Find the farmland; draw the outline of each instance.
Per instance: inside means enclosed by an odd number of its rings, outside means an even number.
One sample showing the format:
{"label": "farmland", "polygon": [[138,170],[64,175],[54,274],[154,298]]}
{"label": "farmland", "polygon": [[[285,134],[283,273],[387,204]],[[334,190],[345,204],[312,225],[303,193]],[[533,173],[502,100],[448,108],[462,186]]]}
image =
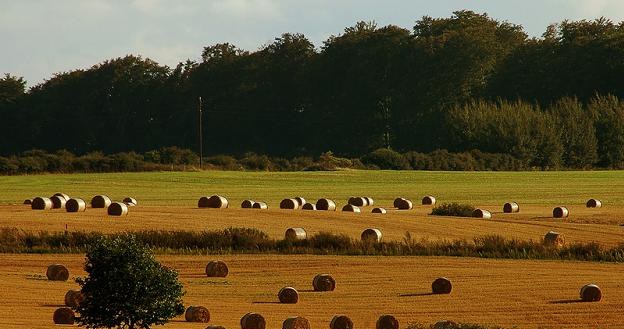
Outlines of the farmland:
{"label": "farmland", "polygon": [[[0,227],[14,227],[26,231],[95,231],[107,233],[147,230],[183,230],[198,231],[236,227],[258,228],[278,240],[288,227],[304,227],[310,234],[321,232],[344,233],[356,239],[365,227],[380,228],[386,241],[400,241],[408,231],[413,238],[431,240],[469,239],[490,234],[525,240],[540,240],[549,229],[561,232],[568,242],[595,242],[602,246],[617,246],[624,240],[624,217],[620,210],[624,205],[624,172],[414,172],[358,171],[287,173],[217,172],[90,174],[0,177]],[[186,291],[185,305],[204,305],[212,312],[212,323],[235,329],[242,314],[251,311],[261,312],[267,319],[268,328],[277,328],[288,315],[300,315],[309,319],[313,328],[326,328],[333,314],[345,313],[353,319],[357,328],[371,328],[380,314],[394,314],[404,327],[409,322],[431,323],[442,319],[525,328],[615,328],[620,327],[624,288],[619,281],[623,265],[616,263],[487,259],[440,257],[401,257],[286,255],[226,255],[214,256],[161,254],[157,257],[165,264],[178,270]],[[46,255],[0,254],[0,287],[6,296],[0,303],[0,328],[51,328],[51,313],[61,304],[64,293],[77,285],[71,280],[64,283],[46,281],[44,275],[47,264],[59,262],[68,265],[72,277],[84,275],[82,254],[54,254]],[[103,209],[88,209],[83,213],[68,213],[62,210],[34,211],[21,203],[24,199],[39,195],[47,196],[60,191],[89,200],[95,194],[106,194],[117,200],[127,196],[134,196],[140,204],[125,217],[109,217]],[[408,211],[391,210],[385,215],[371,214],[368,206],[360,214],[337,212],[277,210],[280,199],[299,195],[313,202],[319,197],[328,197],[343,206],[350,195],[373,196],[376,205],[390,207],[395,197],[401,196],[415,200],[415,209]],[[420,206],[420,198],[427,194],[435,195],[440,202],[468,203],[491,210],[494,216],[492,220],[431,216],[431,206]],[[338,282],[336,291],[329,293],[311,293],[311,280],[316,273],[332,273]],[[605,297],[600,303],[578,303],[578,291],[582,285],[591,282],[599,283]],[[196,202],[201,195],[224,194],[231,202],[230,209],[198,209]],[[224,279],[207,278],[203,272],[206,263],[215,257],[224,260],[230,265],[230,275]],[[295,305],[278,304],[276,294],[280,288],[289,284],[300,290],[300,302]],[[450,277],[454,286],[452,295],[429,295],[431,281],[440,276]],[[239,209],[243,198],[269,202],[269,210]],[[556,205],[567,205],[571,214],[568,219],[552,219],[551,210]],[[519,202],[521,211],[517,214],[502,214],[501,205],[509,201]],[[178,318],[166,326],[172,328],[202,328],[206,325],[187,323]],[[599,198],[605,206],[595,209],[585,208],[585,201],[591,197]]]}

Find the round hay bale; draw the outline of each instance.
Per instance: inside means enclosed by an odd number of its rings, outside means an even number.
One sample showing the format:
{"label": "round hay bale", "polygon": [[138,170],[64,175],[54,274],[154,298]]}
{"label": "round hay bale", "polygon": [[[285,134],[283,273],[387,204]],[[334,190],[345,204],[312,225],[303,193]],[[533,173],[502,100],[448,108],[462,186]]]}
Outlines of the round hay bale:
{"label": "round hay bale", "polygon": [[444,277],[439,277],[441,278],[438,278],[432,282],[432,293],[435,294],[450,294],[452,289],[452,285],[449,279],[448,279]]}
{"label": "round hay bale", "polygon": [[591,208],[601,208],[602,204],[600,200],[594,199],[589,199],[586,203],[586,207]]}
{"label": "round hay bale", "polygon": [[73,199],[68,200],[65,206],[67,212],[82,212],[86,211],[86,203],[84,200],[76,198],[71,198]]}
{"label": "round hay bale", "polygon": [[375,228],[369,228],[365,230],[364,230],[361,235],[361,240],[364,242],[374,242],[378,243],[381,242],[382,236],[382,234],[380,230]]}
{"label": "round hay bale", "polygon": [[600,288],[595,284],[587,284],[582,287],[580,291],[580,297],[582,301],[587,302],[593,302],[600,301],[602,298],[602,293]]}
{"label": "round hay bale", "polygon": [[282,287],[278,293],[278,296],[280,303],[289,304],[296,304],[298,301],[298,293],[296,289],[292,287]]}
{"label": "round hay bale", "polygon": [[108,215],[113,216],[126,216],[128,213],[128,207],[126,204],[118,202],[113,202],[107,209],[107,211]]}
{"label": "round hay bale", "polygon": [[376,325],[376,329],[399,329],[399,323],[397,319],[394,316],[390,315],[383,315],[377,320]]}
{"label": "round hay bale", "polygon": [[283,323],[282,329],[310,329],[310,324],[308,320],[305,318],[296,316],[294,317],[290,317],[286,319]]}
{"label": "round hay bale", "polygon": [[507,202],[509,203],[505,203],[503,207],[503,212],[506,213],[518,213],[519,211],[519,207],[518,203],[514,202]]}
{"label": "round hay bale", "polygon": [[336,210],[336,206],[335,202],[329,199],[321,198],[323,199],[319,199],[316,203],[316,208],[317,210],[334,211]]}
{"label": "round hay bale", "polygon": [[52,196],[57,196],[62,198],[66,201],[70,199],[70,196],[64,193],[59,192],[57,193],[56,193]]}
{"label": "round hay bale", "polygon": [[453,321],[449,320],[444,320],[436,322],[433,326],[433,329],[455,329],[459,328],[459,324]]}
{"label": "round hay bale", "polygon": [[280,209],[289,209],[291,210],[298,209],[299,205],[297,200],[292,198],[290,199],[283,199],[280,203]]}
{"label": "round hay bale", "polygon": [[56,310],[53,314],[53,320],[54,324],[68,324],[73,325],[74,323],[75,318],[75,314],[72,309],[71,309],[67,307],[61,307]]}
{"label": "round hay bale", "polygon": [[228,275],[229,271],[227,264],[225,262],[218,260],[214,260],[209,262],[206,266],[205,271],[207,277],[225,277]]}
{"label": "round hay bale", "polygon": [[358,207],[366,206],[368,205],[368,201],[363,197],[350,197],[348,200],[348,205],[352,205]]}
{"label": "round hay bale", "polygon": [[76,308],[77,307],[83,302],[85,298],[81,291],[79,290],[68,290],[64,298],[65,305],[72,308]]}
{"label": "round hay bale", "polygon": [[372,209],[372,213],[386,214],[387,212],[385,208],[377,207]]}
{"label": "round hay bale", "polygon": [[360,213],[361,211],[359,207],[350,204],[346,204],[342,209],[343,212],[347,212]]}
{"label": "round hay bale", "polygon": [[565,218],[569,216],[569,211],[566,207],[562,206],[558,206],[560,207],[555,207],[553,210],[553,217],[556,218]]}
{"label": "round hay bale", "polygon": [[127,204],[128,205],[132,204],[133,205],[135,206],[138,205],[137,200],[135,198],[129,197],[127,197],[123,199],[123,203]]}
{"label": "round hay bale", "polygon": [[332,318],[332,319],[330,323],[330,329],[353,329],[353,323],[351,319],[345,315],[337,315]]}
{"label": "round hay bale", "polygon": [[422,201],[422,205],[435,205],[436,203],[436,198],[433,196],[428,195],[424,197],[423,197]]}
{"label": "round hay bale", "polygon": [[69,272],[67,268],[63,265],[61,264],[52,264],[48,266],[46,273],[48,280],[55,281],[67,281],[69,277]]}
{"label": "round hay bale", "polygon": [[302,207],[305,203],[306,205],[306,200],[302,197],[297,196],[297,197],[293,198],[297,201],[298,205],[298,208]]}
{"label": "round hay bale", "polygon": [[108,196],[104,195],[95,195],[91,200],[91,208],[107,208],[112,202],[110,198]]}
{"label": "round hay bale", "polygon": [[303,210],[316,210],[316,205],[312,203],[305,203],[302,207]]}
{"label": "round hay bale", "polygon": [[47,210],[52,209],[52,202],[49,198],[41,197],[35,197],[32,202],[30,207],[34,210]]}
{"label": "round hay bale", "polygon": [[186,309],[185,314],[185,320],[188,322],[200,322],[205,323],[209,322],[210,318],[210,313],[208,309],[206,307],[202,306],[190,306]]}
{"label": "round hay bale", "polygon": [[198,202],[198,207],[201,208],[215,208],[219,209],[228,208],[229,203],[228,202],[228,201],[225,197],[217,195],[213,195],[209,197],[201,197]]}
{"label": "round hay bale", "polygon": [[25,199],[23,202],[24,205],[31,205],[33,201],[32,199]]}
{"label": "round hay bale", "polygon": [[561,247],[565,244],[565,240],[562,234],[559,233],[554,231],[549,231],[544,237],[543,241],[545,245],[553,247]]}
{"label": "round hay bale", "polygon": [[327,274],[317,274],[313,279],[312,283],[314,291],[331,291],[335,290],[336,286],[336,282],[335,280],[331,275]]}
{"label": "round hay bale", "polygon": [[52,209],[57,209],[64,208],[67,201],[63,196],[61,196],[55,195],[50,198],[50,200],[52,203]]}
{"label": "round hay bale", "polygon": [[492,217],[491,213],[487,210],[481,209],[477,208],[479,209],[475,209],[472,214],[472,217],[479,218],[487,219],[491,219]]}
{"label": "round hay bale", "polygon": [[285,233],[285,240],[293,241],[298,240],[303,240],[307,239],[307,234],[305,230],[306,229],[301,228],[297,227],[299,228],[288,228]]}
{"label": "round hay bale", "polygon": [[374,201],[373,198],[369,197],[364,197],[365,201],[366,199],[367,206],[372,206],[374,205]]}
{"label": "round hay bale", "polygon": [[267,203],[259,201],[260,202],[255,202],[252,207],[254,209],[268,209],[268,207]]}
{"label": "round hay bale", "polygon": [[241,318],[240,325],[241,325],[241,329],[265,329],[266,327],[266,322],[264,318],[261,314],[251,312],[246,314]]}
{"label": "round hay bale", "polygon": [[399,209],[400,210],[409,210],[413,209],[413,204],[410,200],[403,198],[396,198],[393,203],[395,208]]}
{"label": "round hay bale", "polygon": [[250,209],[248,208],[253,208],[253,206],[255,202],[252,200],[244,200],[241,204],[241,208]]}

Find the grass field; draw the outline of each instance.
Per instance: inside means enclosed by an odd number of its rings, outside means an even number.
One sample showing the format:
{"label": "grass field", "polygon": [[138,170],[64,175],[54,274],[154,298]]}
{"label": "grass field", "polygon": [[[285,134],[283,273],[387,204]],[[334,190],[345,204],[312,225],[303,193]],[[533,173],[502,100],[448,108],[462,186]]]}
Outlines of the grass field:
{"label": "grass field", "polygon": [[[357,238],[366,227],[381,228],[385,240],[401,240],[408,231],[413,238],[433,240],[467,239],[492,234],[527,240],[540,240],[548,230],[563,232],[568,242],[596,242],[607,247],[624,243],[624,171],[561,172],[443,172],[342,171],[337,172],[264,173],[252,172],[187,172],[54,175],[0,177],[0,227],[15,227],[28,231],[89,231],[116,232],[146,230],[208,230],[232,227],[251,227],[263,230],[273,238],[282,238],[287,227],[303,227],[310,233],[325,231],[344,234]],[[532,261],[431,257],[362,257],[295,255],[218,255],[230,264],[231,274],[227,279],[207,279],[202,272],[211,256],[185,256],[159,255],[162,262],[179,270],[186,290],[185,305],[203,304],[211,310],[213,323],[236,329],[241,315],[251,311],[262,312],[267,319],[269,328],[279,328],[286,317],[296,315],[307,317],[315,328],[326,328],[333,314],[343,313],[351,316],[357,328],[372,328],[378,316],[385,313],[395,314],[404,328],[408,321],[431,323],[442,319],[525,328],[621,328],[624,288],[621,282],[622,264],[562,261]],[[0,328],[52,328],[51,313],[61,304],[65,292],[76,284],[49,282],[41,278],[50,262],[66,263],[74,276],[82,275],[83,255],[60,254],[54,255],[0,254],[0,289],[5,292],[0,304]],[[36,195],[49,196],[57,191],[88,200],[95,194],[106,194],[117,200],[131,195],[140,201],[125,218],[108,217],[103,209],[87,209],[85,213],[71,214],[62,210],[34,211],[20,202]],[[353,195],[372,196],[377,205],[389,207],[396,196],[411,198],[417,206],[411,211],[391,211],[385,215],[373,215],[367,206],[361,214],[334,212],[308,212],[277,209],[280,199],[301,195],[312,202],[321,197],[333,198],[341,207]],[[422,195],[435,195],[439,201],[468,203],[494,211],[492,220],[430,216],[431,207],[419,205]],[[338,281],[338,290],[329,294],[310,292],[312,276],[322,272],[332,273]],[[582,285],[593,281],[603,287],[604,299],[598,303],[577,303],[578,291]],[[196,204],[199,196],[222,194],[231,201],[230,209],[198,209]],[[447,276],[454,282],[454,292],[449,296],[428,295],[431,281],[439,276]],[[301,290],[300,303],[296,305],[275,304],[278,289],[289,284]],[[269,202],[270,209],[265,211],[239,209],[243,198]],[[567,205],[572,215],[564,220],[551,218],[552,207]],[[517,201],[522,209],[518,214],[501,214],[502,203]],[[188,324],[180,318],[169,324],[168,328],[205,328],[204,324]],[[587,209],[584,202],[591,197],[603,200],[601,209]]]}
{"label": "grass field", "polygon": [[[250,311],[259,312],[267,318],[267,328],[280,328],[283,320],[289,316],[298,315],[309,319],[313,328],[328,328],[330,319],[336,314],[346,314],[352,318],[356,328],[374,328],[375,321],[382,314],[394,314],[399,320],[403,329],[411,321],[429,323],[444,319],[466,322],[496,324],[511,328],[622,328],[621,312],[624,307],[624,287],[621,283],[622,265],[570,262],[500,260],[428,257],[379,257],[240,255],[219,257],[230,265],[230,274],[226,279],[207,278],[203,273],[205,265],[211,258],[204,256],[158,256],[162,262],[177,269],[186,291],[185,305],[204,305],[212,312],[211,323],[223,325],[227,328],[237,328],[240,317]],[[78,286],[71,282],[52,282],[40,279],[49,263],[60,262],[67,264],[73,277],[82,275],[83,255],[0,255],[0,289],[4,292],[0,304],[0,328],[52,328],[52,314],[56,308],[62,305],[65,292]],[[337,288],[333,293],[312,293],[311,280],[316,273],[330,273],[336,278]],[[581,286],[593,281],[603,289],[604,297],[600,303],[578,303],[578,292]],[[287,284],[300,290],[299,303],[294,305],[276,304],[278,290]],[[453,283],[453,292],[449,295],[429,295],[431,282],[438,276],[447,276]],[[165,327],[170,328],[205,328],[205,324],[186,323],[179,317]]]}

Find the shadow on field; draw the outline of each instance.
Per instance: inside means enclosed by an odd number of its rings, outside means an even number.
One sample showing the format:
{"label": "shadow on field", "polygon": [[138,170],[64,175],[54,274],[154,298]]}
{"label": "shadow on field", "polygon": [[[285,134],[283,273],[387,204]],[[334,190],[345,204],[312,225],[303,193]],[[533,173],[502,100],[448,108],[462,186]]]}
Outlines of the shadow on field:
{"label": "shadow on field", "polygon": [[434,295],[434,293],[430,292],[426,292],[428,293],[415,293],[399,294],[399,297],[410,297],[427,296]]}
{"label": "shadow on field", "polygon": [[251,303],[256,304],[282,304],[278,301],[254,301]]}
{"label": "shadow on field", "polygon": [[560,300],[548,302],[551,304],[565,304],[578,303],[582,303],[583,301],[579,299],[571,299],[567,300]]}
{"label": "shadow on field", "polygon": [[43,304],[40,306],[45,307],[64,307],[67,305],[63,304]]}

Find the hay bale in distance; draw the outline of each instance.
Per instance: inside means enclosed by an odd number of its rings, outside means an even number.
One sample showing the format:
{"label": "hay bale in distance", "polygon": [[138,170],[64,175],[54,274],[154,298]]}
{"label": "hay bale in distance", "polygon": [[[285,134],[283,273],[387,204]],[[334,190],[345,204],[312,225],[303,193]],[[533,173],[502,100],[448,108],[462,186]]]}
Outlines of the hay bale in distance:
{"label": "hay bale in distance", "polygon": [[313,279],[312,283],[314,291],[320,291],[318,292],[327,291],[331,291],[335,290],[336,286],[336,282],[335,280],[331,275],[327,274],[317,274]]}
{"label": "hay bale in distance", "polygon": [[450,294],[452,290],[452,285],[449,279],[448,279],[444,277],[439,277],[441,278],[438,278],[432,282],[432,293],[435,294]]}
{"label": "hay bale in distance", "polygon": [[580,291],[580,297],[582,301],[587,302],[593,302],[600,301],[602,298],[602,293],[600,288],[595,284],[587,284],[582,287]]}
{"label": "hay bale in distance", "polygon": [[46,273],[48,280],[53,281],[67,281],[69,277],[69,272],[67,268],[63,265],[61,264],[52,264],[48,266]]}
{"label": "hay bale in distance", "polygon": [[569,216],[569,211],[566,207],[562,206],[558,206],[560,207],[555,207],[553,210],[553,217],[556,218],[565,218]]}
{"label": "hay bale in distance", "polygon": [[34,210],[47,210],[52,209],[52,202],[49,198],[41,197],[35,197],[32,202],[30,207]]}
{"label": "hay bale in distance", "polygon": [[68,200],[65,206],[67,212],[82,212],[86,211],[86,203],[84,200],[76,198],[71,198],[73,199]]}
{"label": "hay bale in distance", "polygon": [[298,227],[296,228],[288,228],[285,232],[285,240],[294,241],[299,240],[303,240],[307,239],[307,234],[305,230],[305,229]]}
{"label": "hay bale in distance", "polygon": [[310,329],[310,325],[309,321],[305,318],[297,316],[293,316],[295,317],[290,317],[288,318],[283,322],[282,329]]}
{"label": "hay bale in distance", "polygon": [[422,201],[422,205],[435,205],[436,203],[436,198],[433,196],[428,195],[424,197],[423,197]]}
{"label": "hay bale in distance", "polygon": [[266,322],[264,318],[261,314],[251,312],[246,314],[241,318],[240,325],[241,325],[241,329],[265,329],[266,327]]}
{"label": "hay bale in distance", "polygon": [[256,202],[255,202],[252,207],[254,209],[268,209],[268,207],[267,203],[260,201]]}
{"label": "hay bale in distance", "polygon": [[316,205],[312,203],[305,203],[302,207],[303,210],[316,210]]}
{"label": "hay bale in distance", "polygon": [[330,329],[353,329],[353,323],[351,319],[347,316],[345,315],[337,315],[332,318],[332,319],[330,323]]}
{"label": "hay bale in distance", "polygon": [[107,211],[108,215],[113,216],[126,216],[128,213],[128,206],[124,203],[117,202],[113,202],[107,209]]}
{"label": "hay bale in distance", "polygon": [[477,209],[474,210],[472,214],[472,217],[486,219],[491,219],[492,217],[491,213],[487,210],[477,208]]}
{"label": "hay bale in distance", "polygon": [[306,202],[306,200],[302,197],[298,196],[294,198],[297,202],[298,204],[298,208],[301,208]]}
{"label": "hay bale in distance", "polygon": [[214,260],[209,262],[206,266],[205,271],[207,277],[225,277],[228,275],[229,271],[227,264],[225,262],[218,260]]}
{"label": "hay bale in distance", "polygon": [[252,208],[255,202],[252,200],[244,200],[241,204],[241,208],[243,208],[247,209]]}
{"label": "hay bale in distance", "polygon": [[298,201],[296,199],[292,198],[290,199],[283,199],[280,203],[280,209],[287,209],[291,210],[298,209],[299,207]]}
{"label": "hay bale in distance", "polygon": [[186,309],[185,314],[185,320],[188,322],[200,322],[205,323],[209,322],[210,318],[210,313],[208,309],[206,307],[202,306],[190,306]]}
{"label": "hay bale in distance", "polygon": [[282,287],[278,293],[278,296],[280,303],[289,304],[296,304],[298,301],[298,292],[295,288],[291,287]]}
{"label": "hay bale in distance", "polygon": [[591,198],[593,199],[589,199],[586,203],[586,207],[589,208],[601,208],[602,204],[603,203],[599,200],[595,199]]}
{"label": "hay bale in distance", "polygon": [[126,197],[123,199],[123,203],[127,204],[127,205],[131,204],[135,206],[139,204],[138,203],[136,199],[131,197]]}
{"label": "hay bale in distance", "polygon": [[318,210],[331,211],[335,211],[336,209],[336,205],[334,201],[329,199],[321,198],[323,199],[319,199],[316,203],[316,209]]}
{"label": "hay bale in distance", "polygon": [[399,323],[397,319],[394,316],[390,315],[383,315],[377,320],[376,325],[376,329],[399,329]]}
{"label": "hay bale in distance", "polygon": [[367,206],[373,206],[374,204],[374,199],[370,197],[362,197],[366,200]]}
{"label": "hay bale in distance", "polygon": [[554,231],[549,231],[544,237],[543,241],[545,245],[555,247],[561,247],[565,244],[565,240],[562,234],[559,233]]}
{"label": "hay bale in distance", "polygon": [[73,325],[75,320],[75,314],[72,309],[71,309],[67,307],[61,307],[56,310],[53,314],[53,320],[54,324],[68,324]]}
{"label": "hay bale in distance", "polygon": [[393,203],[395,208],[396,208],[400,210],[409,210],[413,209],[413,204],[410,200],[403,198],[396,198]]}
{"label": "hay bale in distance", "polygon": [[68,290],[64,298],[65,305],[69,307],[75,308],[77,307],[84,301],[85,297],[80,290]]}
{"label": "hay bale in distance", "polygon": [[64,193],[59,192],[57,193],[56,193],[52,196],[56,196],[64,198],[66,201],[70,199],[70,196]]}
{"label": "hay bale in distance", "polygon": [[382,234],[380,230],[375,228],[369,228],[365,230],[364,230],[361,235],[361,240],[364,242],[373,242],[377,243],[381,242],[382,238]]}
{"label": "hay bale in distance", "polygon": [[32,199],[25,199],[23,202],[24,205],[31,205],[33,201]]}
{"label": "hay bale in distance", "polygon": [[91,208],[107,208],[112,202],[110,198],[108,196],[104,195],[95,195],[91,200]]}
{"label": "hay bale in distance", "polygon": [[514,202],[507,202],[509,203],[505,203],[503,207],[503,212],[506,213],[518,213],[519,211],[519,207],[518,203]]}
{"label": "hay bale in distance", "polygon": [[387,212],[388,211],[384,208],[378,207],[372,209],[372,213],[386,214]]}
{"label": "hay bale in distance", "polygon": [[50,198],[50,200],[52,203],[52,209],[57,209],[64,208],[67,201],[63,196],[55,195]]}
{"label": "hay bale in distance", "polygon": [[343,212],[348,212],[359,213],[361,212],[360,208],[356,206],[351,204],[346,204],[342,209]]}
{"label": "hay bale in distance", "polygon": [[225,197],[217,195],[213,195],[209,197],[201,197],[198,202],[198,207],[201,208],[215,208],[219,209],[228,208],[229,204],[227,199]]}
{"label": "hay bale in distance", "polygon": [[352,205],[357,207],[361,207],[369,205],[368,204],[368,200],[363,197],[350,197],[348,200],[348,205]]}

